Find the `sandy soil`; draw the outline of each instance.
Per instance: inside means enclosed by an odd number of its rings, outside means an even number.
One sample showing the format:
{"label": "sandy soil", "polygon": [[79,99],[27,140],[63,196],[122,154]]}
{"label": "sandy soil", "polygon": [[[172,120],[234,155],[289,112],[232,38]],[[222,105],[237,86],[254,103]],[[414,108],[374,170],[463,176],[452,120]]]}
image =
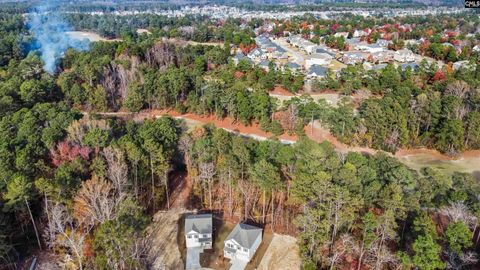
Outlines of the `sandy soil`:
{"label": "sandy soil", "polygon": [[284,235],[274,234],[273,238],[258,266],[257,270],[275,270],[277,269],[292,270],[301,269],[301,259],[299,253],[299,248],[295,238],[291,236]]}
{"label": "sandy soil", "polygon": [[278,85],[276,86],[275,86],[273,90],[269,92],[270,95],[274,95],[283,96],[291,97],[295,96],[294,94],[290,92],[285,88],[282,86]]}
{"label": "sandy soil", "polygon": [[[450,173],[454,171],[473,173],[480,178],[480,151],[466,151],[454,157],[443,154],[435,150],[427,149],[400,149],[394,156],[405,164],[414,169],[419,169],[423,167],[434,167]],[[185,120],[189,128],[209,123],[213,124],[218,128],[222,128],[230,132],[259,140],[265,140],[272,137],[272,134],[261,130],[257,124],[246,126],[240,123],[236,123],[231,119],[227,118],[223,119],[218,119],[213,116],[202,116],[191,114],[180,114],[172,110],[157,110],[155,111],[145,111],[137,114],[127,113],[103,113],[102,115],[109,116],[124,117],[140,121],[146,118],[154,118],[166,115]],[[305,127],[306,135],[313,140],[320,142],[326,140],[333,144],[337,151],[344,153],[352,151],[370,154],[374,154],[378,151],[371,148],[350,146],[340,142],[331,134],[327,128],[320,126],[317,121],[312,132],[312,129],[310,124]],[[285,134],[278,138],[285,143],[293,143],[297,141],[299,137]],[[336,95],[328,93],[326,95]],[[320,96],[314,95],[315,98]]]}
{"label": "sandy soil", "polygon": [[148,258],[152,265],[151,270],[175,269],[184,269],[184,264],[177,244],[178,230],[178,224],[179,220],[186,210],[182,209],[173,209],[168,211],[160,211],[155,214],[151,225],[146,229],[149,249]]}
{"label": "sandy soil", "polygon": [[[258,124],[255,123],[249,126],[244,125],[238,122],[236,122],[232,119],[227,117],[222,119],[218,119],[214,116],[202,116],[196,115],[189,113],[185,114],[181,114],[175,111],[169,110],[156,110],[151,112],[152,118],[156,117],[160,117],[163,115],[169,115],[176,118],[187,119],[198,122],[202,124],[214,124],[217,128],[221,128],[230,132],[240,134],[240,135],[250,137],[261,140],[265,140],[275,136],[271,133],[267,132],[261,130]],[[279,140],[286,143],[291,143],[295,142],[298,138],[294,135],[284,134],[278,137]]]}

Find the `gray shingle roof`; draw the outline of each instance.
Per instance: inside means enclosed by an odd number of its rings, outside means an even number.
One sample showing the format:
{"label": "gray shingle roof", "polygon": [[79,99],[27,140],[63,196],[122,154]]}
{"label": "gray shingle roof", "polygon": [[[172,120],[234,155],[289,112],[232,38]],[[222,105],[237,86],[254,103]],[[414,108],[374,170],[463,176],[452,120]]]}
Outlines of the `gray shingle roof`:
{"label": "gray shingle roof", "polygon": [[262,233],[262,229],[257,227],[246,224],[240,224],[239,222],[225,240],[226,241],[233,239],[234,240],[243,247],[248,249],[252,247],[255,241]]}
{"label": "gray shingle roof", "polygon": [[386,64],[379,64],[372,66],[372,70],[382,70],[388,65]]}
{"label": "gray shingle roof", "polygon": [[191,231],[194,231],[201,234],[208,234],[212,233],[212,214],[199,214],[197,215],[188,215],[185,219],[185,233],[187,233]]}
{"label": "gray shingle roof", "polygon": [[406,70],[409,66],[412,70],[415,70],[419,68],[419,65],[416,63],[413,62],[409,63],[404,63],[400,65],[400,66],[402,70]]}
{"label": "gray shingle roof", "polygon": [[258,65],[261,67],[269,67],[270,61],[266,60],[261,60],[263,61],[260,61]]}
{"label": "gray shingle roof", "polygon": [[294,62],[289,62],[285,65],[287,66],[291,69],[299,69],[300,67],[300,65]]}
{"label": "gray shingle roof", "polygon": [[310,75],[314,75],[314,74],[318,76],[326,76],[327,70],[328,69],[322,66],[317,65],[313,65],[309,68],[308,73]]}
{"label": "gray shingle roof", "polygon": [[325,53],[331,55],[333,58],[336,54],[323,48],[316,48],[315,51],[315,53]]}

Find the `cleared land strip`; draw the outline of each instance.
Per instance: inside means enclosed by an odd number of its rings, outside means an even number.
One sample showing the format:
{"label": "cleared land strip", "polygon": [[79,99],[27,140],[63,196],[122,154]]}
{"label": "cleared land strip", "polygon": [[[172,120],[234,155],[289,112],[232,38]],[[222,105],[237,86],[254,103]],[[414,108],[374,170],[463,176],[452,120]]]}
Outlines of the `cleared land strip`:
{"label": "cleared land strip", "polygon": [[[473,173],[480,178],[480,150],[467,151],[453,158],[446,155],[442,154],[435,150],[420,148],[422,149],[400,149],[394,156],[405,164],[414,169],[419,169],[423,167],[434,167],[442,170],[448,172],[458,171],[463,172]],[[258,124],[254,124],[247,126],[240,123],[235,123],[231,118],[218,119],[214,116],[201,116],[188,113],[184,115],[172,110],[156,110],[152,111],[143,111],[139,113],[119,112],[115,112],[97,113],[98,115],[129,118],[139,122],[145,119],[152,119],[167,115],[180,119],[184,119],[189,127],[198,126],[205,124],[211,124],[230,132],[258,140],[265,140],[273,137],[273,134],[261,130]],[[317,142],[329,141],[335,147],[337,151],[344,153],[351,151],[371,154],[375,154],[377,150],[366,147],[362,147],[350,146],[340,142],[331,134],[327,128],[321,126],[316,123],[312,131],[311,123],[305,127],[305,132],[308,137]],[[294,143],[298,140],[298,136],[294,135],[283,134],[277,138],[284,143]]]}

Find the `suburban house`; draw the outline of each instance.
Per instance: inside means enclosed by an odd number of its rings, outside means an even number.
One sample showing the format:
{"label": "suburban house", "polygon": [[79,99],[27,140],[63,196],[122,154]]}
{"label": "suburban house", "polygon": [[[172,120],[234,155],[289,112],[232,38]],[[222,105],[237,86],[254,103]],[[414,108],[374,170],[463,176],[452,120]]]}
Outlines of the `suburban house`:
{"label": "suburban house", "polygon": [[279,47],[273,52],[272,51],[272,56],[270,56],[274,59],[286,59],[288,58],[288,54],[287,53],[283,48]]}
{"label": "suburban house", "polygon": [[261,61],[257,64],[258,66],[259,67],[266,71],[267,72],[268,72],[270,68],[270,64],[271,62],[267,60],[263,60]]}
{"label": "suburban house", "polygon": [[234,64],[237,65],[238,65],[239,62],[243,60],[248,62],[248,63],[252,64],[252,62],[250,58],[246,57],[243,53],[239,52],[237,52],[232,58]]}
{"label": "suburban house", "polygon": [[374,44],[378,44],[377,45],[382,47],[387,48],[389,44],[393,43],[392,41],[383,39],[378,39],[376,43]]}
{"label": "suburban house", "polygon": [[186,216],[185,221],[185,229],[186,249],[187,247],[186,256],[186,260],[185,269],[201,269],[200,260],[200,254],[206,249],[212,249],[213,237],[212,214],[198,214],[196,215],[190,215]]}
{"label": "suburban house", "polygon": [[301,67],[300,65],[294,62],[287,62],[284,66],[284,71],[287,67],[290,71],[295,72],[300,71]]}
{"label": "suburban house", "polygon": [[356,46],[356,49],[370,53],[376,53],[381,52],[386,50],[385,48],[379,45],[375,44],[365,44],[361,43]]}
{"label": "suburban house", "polygon": [[369,56],[369,61],[373,63],[385,63],[393,61],[394,57],[394,52],[390,50],[385,50],[387,51],[382,51],[371,53],[370,58]]}
{"label": "suburban house", "polygon": [[239,260],[245,262],[249,262],[252,258],[260,245],[262,241],[262,229],[257,227],[246,224],[237,224],[232,231],[227,237],[224,242],[224,257],[232,260],[232,265],[234,260]]}
{"label": "suburban house", "polygon": [[342,61],[343,63],[348,65],[351,64],[363,63],[363,61],[367,59],[369,55],[368,53],[362,52],[345,52],[343,56],[342,57]]}
{"label": "suburban house", "polygon": [[363,64],[363,68],[368,71],[369,70],[379,71],[384,69],[384,68],[388,65],[384,63],[378,64],[373,64],[369,62],[364,62]]}
{"label": "suburban house", "polygon": [[337,54],[337,52],[333,49],[327,47],[323,47],[317,46],[313,52],[313,54],[320,53],[325,53],[330,55],[335,58]]}
{"label": "suburban house", "polygon": [[188,215],[185,219],[185,229],[186,247],[202,247],[205,249],[212,249],[212,235],[213,231],[212,222],[212,214],[199,214],[197,215]]}
{"label": "suburban house", "polygon": [[358,45],[364,45],[368,43],[364,42],[363,42],[359,39],[361,38],[350,38],[352,39],[347,39],[345,40],[346,44],[347,50],[356,50]]}
{"label": "suburban house", "polygon": [[404,70],[408,70],[406,69],[411,68],[412,71],[414,71],[418,70],[420,66],[416,63],[415,62],[412,62],[408,63],[404,63],[400,65],[401,69]]}
{"label": "suburban house", "polygon": [[248,59],[249,58],[253,60],[263,60],[267,59],[267,55],[260,49],[259,48],[255,48],[255,49],[251,51],[248,55]]}
{"label": "suburban house", "polygon": [[311,58],[306,60],[305,63],[306,68],[308,68],[313,65],[329,65],[333,58],[330,54],[324,53],[316,53],[311,55]]}
{"label": "suburban house", "polygon": [[297,35],[296,35],[289,38],[289,41],[291,45],[297,47],[302,50],[303,50],[309,54],[313,52],[317,46],[316,44],[312,43],[312,42],[302,38],[301,36]]}
{"label": "suburban house", "polygon": [[384,70],[382,69],[386,68],[387,64],[383,63],[384,64],[378,64],[371,67],[371,70],[377,71]]}
{"label": "suburban house", "polygon": [[402,63],[415,61],[415,55],[411,50],[407,49],[403,49],[396,51],[394,54],[394,60]]}
{"label": "suburban house", "polygon": [[288,58],[288,56],[283,48],[271,41],[267,36],[263,35],[262,35],[255,38],[256,43],[260,50],[266,54],[262,59],[267,59],[267,57],[277,59],[284,59]]}
{"label": "suburban house", "polygon": [[348,32],[338,32],[333,35],[336,37],[344,37],[346,40],[347,38],[349,35],[349,33]]}
{"label": "suburban house", "polygon": [[368,36],[371,31],[369,30],[371,29],[368,29],[364,30],[355,30],[353,34],[354,39],[355,38],[359,37]]}
{"label": "suburban house", "polygon": [[326,77],[328,69],[325,67],[317,65],[313,65],[308,69],[307,78],[307,79],[322,78]]}

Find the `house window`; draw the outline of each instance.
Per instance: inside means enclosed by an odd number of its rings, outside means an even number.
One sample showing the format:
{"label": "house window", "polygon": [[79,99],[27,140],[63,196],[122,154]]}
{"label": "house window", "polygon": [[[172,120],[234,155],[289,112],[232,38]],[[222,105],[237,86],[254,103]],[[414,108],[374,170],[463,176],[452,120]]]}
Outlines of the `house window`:
{"label": "house window", "polygon": [[188,235],[187,238],[190,239],[193,237],[190,235]]}
{"label": "house window", "polygon": [[194,235],[194,239],[195,237],[197,240],[198,236],[199,235]]}
{"label": "house window", "polygon": [[209,236],[207,234],[203,234],[203,238],[207,238]]}
{"label": "house window", "polygon": [[241,247],[239,246],[237,246],[237,250],[241,250]]}
{"label": "house window", "polygon": [[243,248],[244,253],[245,252],[247,252],[249,251],[245,248]]}

